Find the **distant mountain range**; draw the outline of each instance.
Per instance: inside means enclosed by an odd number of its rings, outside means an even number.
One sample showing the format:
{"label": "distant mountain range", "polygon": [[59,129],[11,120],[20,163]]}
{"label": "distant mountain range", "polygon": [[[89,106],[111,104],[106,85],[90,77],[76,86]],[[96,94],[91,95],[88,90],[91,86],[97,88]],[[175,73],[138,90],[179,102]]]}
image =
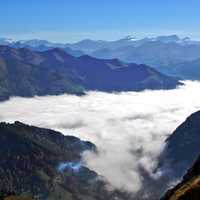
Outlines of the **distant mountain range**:
{"label": "distant mountain range", "polygon": [[171,89],[181,84],[177,79],[164,75],[145,65],[139,65],[132,63],[128,64],[115,59],[107,60],[94,58],[86,55],[78,57],[75,57],[67,53],[62,49],[56,48],[41,52],[37,52],[26,48],[14,48],[7,46],[0,46],[0,100],[5,100],[12,96],[19,96],[30,97],[36,95],[56,95],[66,93],[81,95],[85,93],[85,91],[94,90],[109,92],[118,91],[116,92],[125,91],[138,91],[146,89]]}
{"label": "distant mountain range", "polygon": [[[146,193],[149,194],[147,200],[153,200],[161,198],[161,196],[164,196],[162,200],[199,200],[199,195],[197,199],[195,198],[184,197],[180,198],[179,194],[183,195],[186,191],[190,191],[192,188],[192,180],[196,178],[197,181],[194,181],[194,187],[198,186],[198,194],[200,194],[199,179],[200,181],[200,157],[194,167],[193,164],[200,155],[200,147],[199,143],[200,139],[200,110],[190,116],[167,138],[164,150],[161,153],[158,159],[158,163],[157,168],[154,172],[160,172],[161,176],[156,179],[146,176],[144,176],[145,178],[143,189],[138,199],[141,199],[141,196]],[[166,190],[170,189],[174,185],[181,180],[184,175],[183,182],[170,191],[165,195]],[[176,192],[177,197],[174,196],[175,190]],[[188,172],[186,171],[191,168]]]}
{"label": "distant mountain range", "polygon": [[199,59],[178,63],[174,65],[169,66],[162,70],[164,74],[165,73],[170,75],[182,77],[183,79],[196,80],[200,80],[200,57]]}
{"label": "distant mountain range", "polygon": [[[76,43],[55,43],[44,40],[32,39],[34,40],[24,40],[14,41],[11,39],[4,38],[0,38],[0,45],[7,45],[11,47],[18,48],[28,48],[32,50],[39,51],[45,51],[54,48],[62,48],[68,53],[72,55],[77,57],[83,55],[90,55],[90,56],[102,59],[112,59],[116,58],[121,60],[125,62],[133,62],[139,64],[145,64],[153,67],[161,72],[166,73],[188,79],[195,79],[200,80],[200,76],[195,74],[199,70],[199,65],[194,65],[196,64],[196,60],[200,59],[200,41],[195,41],[190,39],[189,37],[181,38],[176,35],[171,35],[169,36],[160,36],[152,38],[148,38],[138,39],[132,36],[128,36],[119,40],[113,41],[96,40],[86,39]],[[183,71],[181,68],[183,64],[185,65]],[[191,69],[186,71],[185,72],[185,68]],[[193,61],[195,63],[193,66]]]}

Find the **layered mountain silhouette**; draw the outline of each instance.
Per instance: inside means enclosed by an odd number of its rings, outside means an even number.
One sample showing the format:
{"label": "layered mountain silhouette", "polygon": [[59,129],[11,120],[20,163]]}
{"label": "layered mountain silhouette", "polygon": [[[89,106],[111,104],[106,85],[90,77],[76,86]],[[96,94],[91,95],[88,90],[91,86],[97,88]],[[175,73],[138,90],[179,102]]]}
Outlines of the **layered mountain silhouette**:
{"label": "layered mountain silhouette", "polygon": [[130,198],[125,193],[118,191],[108,191],[106,188],[107,183],[94,172],[84,166],[81,159],[81,154],[85,151],[96,151],[96,147],[91,142],[84,141],[72,136],[65,136],[58,132],[26,125],[16,121],[14,124],[0,123],[0,154],[1,158],[0,163],[0,191],[4,191],[4,194],[15,194],[15,196],[22,196],[42,200],[46,199],[51,200],[59,199],[62,200],[84,200],[88,199],[95,200],[103,200],[108,199],[112,200],[117,199],[121,200]]}
{"label": "layered mountain silhouette", "polygon": [[5,100],[12,96],[19,96],[30,97],[36,95],[56,95],[66,93],[81,95],[85,93],[85,91],[92,90],[96,90],[109,92],[118,91],[116,92],[125,91],[138,91],[146,89],[171,89],[181,84],[177,79],[164,75],[145,65],[139,65],[132,63],[128,64],[115,59],[109,60],[93,58],[94,57],[86,56],[74,57],[67,53],[63,50],[58,48],[53,49],[42,52],[38,52],[23,48],[18,49],[5,46],[0,46],[0,100]]}
{"label": "layered mountain silhouette", "polygon": [[185,45],[178,43],[172,42],[166,43],[158,40],[152,41],[148,41],[147,39],[147,41],[137,46],[132,45],[128,46],[124,46],[113,49],[108,48],[100,49],[91,53],[92,56],[100,58],[105,58],[109,59],[114,58],[118,58],[122,60],[127,62],[144,63],[151,66],[155,67],[156,69],[163,70],[167,67],[173,67],[173,65],[179,64],[179,63],[188,61],[192,61],[197,59],[200,58],[200,52],[199,54],[200,45],[194,44],[189,44]]}
{"label": "layered mountain silhouette", "polygon": [[[199,74],[194,73],[199,71],[199,65],[198,68],[193,68],[193,64],[196,60],[200,59],[200,42],[192,40],[189,37],[181,38],[176,35],[170,35],[168,36],[148,37],[140,39],[130,36],[114,41],[96,40],[86,39],[79,42],[73,43],[54,43],[44,40],[32,39],[34,40],[27,40],[13,41],[12,39],[2,38],[0,40],[0,45],[7,45],[11,47],[18,48],[28,48],[32,50],[41,51],[48,50],[54,48],[62,48],[68,53],[74,56],[80,56],[86,54],[96,58],[105,59],[112,59],[116,58],[121,60],[125,62],[133,62],[138,64],[142,63],[153,67],[161,72],[176,75],[183,78],[198,79],[199,81],[200,77]],[[191,72],[187,77],[187,73],[185,73],[185,68],[190,69],[191,66]],[[190,72],[188,69],[187,72]]]}
{"label": "layered mountain silhouette", "polygon": [[170,74],[174,76],[179,76],[185,79],[194,80],[200,80],[200,57],[199,59],[185,62],[182,62],[175,65],[172,65],[163,69],[163,72]]}

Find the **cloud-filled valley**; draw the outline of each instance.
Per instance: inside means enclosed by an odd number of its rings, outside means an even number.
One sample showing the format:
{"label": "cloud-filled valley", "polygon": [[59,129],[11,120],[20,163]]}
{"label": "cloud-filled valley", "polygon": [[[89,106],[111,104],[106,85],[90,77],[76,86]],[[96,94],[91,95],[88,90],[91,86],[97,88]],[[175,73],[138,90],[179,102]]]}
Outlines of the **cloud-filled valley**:
{"label": "cloud-filled valley", "polygon": [[159,173],[155,174],[153,172],[157,162],[157,157],[164,147],[164,142],[168,135],[172,133],[178,125],[184,121],[190,114],[200,109],[200,82],[185,81],[185,85],[174,90],[133,92],[114,93],[112,94],[100,92],[90,92],[86,95],[81,97],[73,95],[47,96],[43,97],[27,98],[16,97],[12,98],[8,101],[0,103],[0,120],[8,122],[19,121],[33,125],[58,130],[67,135],[74,135],[82,139],[90,141],[97,145],[99,151],[98,155],[88,152],[82,156],[86,166],[104,176],[107,180],[114,188],[118,188],[133,192],[137,192],[141,187],[143,179],[140,173],[140,168],[145,169],[155,179],[161,175]]}

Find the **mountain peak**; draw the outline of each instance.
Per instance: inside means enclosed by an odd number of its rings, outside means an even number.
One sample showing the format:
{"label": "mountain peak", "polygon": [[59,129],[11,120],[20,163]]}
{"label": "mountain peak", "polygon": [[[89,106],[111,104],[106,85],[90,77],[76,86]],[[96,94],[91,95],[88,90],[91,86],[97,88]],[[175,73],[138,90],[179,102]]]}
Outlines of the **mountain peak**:
{"label": "mountain peak", "polygon": [[9,38],[0,38],[0,44],[5,45],[11,44],[15,42],[13,39]]}
{"label": "mountain peak", "polygon": [[121,39],[123,40],[133,41],[138,40],[137,38],[131,35],[129,35],[124,38]]}
{"label": "mountain peak", "polygon": [[165,42],[177,42],[181,39],[176,35],[170,35],[168,36],[160,36],[156,37],[157,42],[158,41]]}
{"label": "mountain peak", "polygon": [[73,57],[73,56],[67,53],[64,49],[60,48],[53,48],[51,49],[50,49],[44,52],[45,53],[57,54],[68,57],[71,56],[69,57]]}

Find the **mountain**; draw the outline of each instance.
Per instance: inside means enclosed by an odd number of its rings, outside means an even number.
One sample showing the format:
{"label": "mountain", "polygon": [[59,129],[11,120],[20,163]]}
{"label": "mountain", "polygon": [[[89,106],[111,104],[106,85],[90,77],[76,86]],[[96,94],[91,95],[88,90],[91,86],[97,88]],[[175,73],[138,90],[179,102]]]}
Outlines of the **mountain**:
{"label": "mountain", "polygon": [[65,52],[75,57],[79,57],[85,54],[83,51],[79,50],[73,50],[68,47],[65,47],[64,50]]}
{"label": "mountain", "polygon": [[145,65],[138,65],[133,63],[127,64],[120,61],[116,59],[110,60],[104,60],[93,58],[89,56],[82,56],[78,58],[78,66],[77,70],[79,74],[83,77],[81,84],[86,88],[90,90],[97,90],[109,92],[116,91],[138,91],[146,89],[171,89],[175,87],[179,84],[176,79],[166,76],[149,67]]}
{"label": "mountain", "polygon": [[183,180],[177,185],[173,188],[168,191],[161,200],[199,200],[200,196],[200,184],[199,186],[200,180],[200,157],[199,157],[192,167],[191,167],[183,178]]}
{"label": "mountain", "polygon": [[65,44],[59,43],[50,42],[46,40],[34,39],[30,39],[32,40],[20,40],[12,43],[12,45],[18,44],[18,45],[34,47],[43,46],[57,48],[64,48],[65,46]]}
{"label": "mountain", "polygon": [[194,67],[191,73],[188,69],[188,65],[192,65],[196,60],[200,59],[200,41],[196,41],[189,38],[190,37],[181,38],[176,35],[169,35],[167,36],[149,37],[138,39],[133,36],[128,36],[124,38],[117,40],[113,41],[97,40],[86,39],[75,43],[60,43],[50,42],[46,40],[33,39],[31,40],[23,40],[15,41],[11,39],[3,38],[0,39],[0,45],[7,45],[14,48],[27,48],[36,51],[46,51],[55,48],[60,48],[64,49],[67,53],[72,55],[76,57],[83,55],[89,55],[101,59],[113,59],[117,58],[125,62],[133,62],[139,64],[145,64],[153,67],[160,72],[179,77],[183,78],[196,79],[200,80],[200,76],[194,73],[199,71]]}
{"label": "mountain", "polygon": [[41,52],[49,50],[55,48],[61,48],[65,50],[68,53],[72,55],[77,57],[83,55],[85,53],[79,50],[74,50],[66,46],[65,44],[59,43],[50,42],[46,40],[33,39],[31,40],[23,40],[15,41],[11,39],[5,38],[0,38],[0,45],[6,45],[11,47],[20,49],[21,48],[26,48],[35,51],[39,51]]}
{"label": "mountain", "polygon": [[200,80],[200,57],[199,59],[191,61],[184,62],[174,65],[167,67],[162,71],[164,72],[175,76],[179,76],[185,79],[196,80]]}
{"label": "mountain", "polygon": [[68,66],[63,60],[72,60],[75,58],[62,51],[56,50],[51,50],[43,53],[39,53],[26,49],[16,49],[5,46],[1,46],[0,49],[0,99],[3,100],[7,99],[11,96],[22,96],[27,97],[37,95],[56,95],[61,94],[65,92],[73,94],[83,94],[83,90],[81,86],[77,83],[78,81],[73,79],[78,78],[73,76],[72,71],[72,67]]}
{"label": "mountain", "polygon": [[200,58],[200,45],[193,44],[183,45],[182,44],[173,42],[169,43],[163,42],[158,40],[152,41],[148,41],[147,39],[147,41],[138,46],[131,45],[117,48],[116,49],[112,49],[108,48],[100,49],[91,53],[92,56],[100,58],[105,58],[109,59],[113,58],[117,58],[127,62],[144,63],[151,66],[155,67],[157,69],[162,70],[166,68],[164,67],[169,67],[167,68],[171,69],[170,66],[173,66],[182,62],[191,61]]}
{"label": "mountain", "polygon": [[86,53],[87,54],[97,50],[103,48],[108,44],[109,44],[109,42],[101,40],[96,40],[86,39],[84,40],[83,40],[79,42],[70,44],[71,43],[66,44],[66,47],[70,48],[74,50],[80,50]]}
{"label": "mountain", "polygon": [[[179,179],[193,163],[199,155],[199,149],[198,145],[200,129],[200,111],[189,116],[184,123],[179,126],[167,140],[167,145],[163,155],[162,166],[162,176],[159,178],[153,178],[144,172],[145,177],[141,191],[134,197],[119,190],[107,191],[106,183],[102,177],[98,178],[100,176],[84,166],[84,163],[81,158],[82,153],[86,150],[98,152],[94,144],[71,136],[65,136],[58,132],[47,129],[39,128],[33,126],[29,126],[19,122],[15,122],[14,124],[0,123],[0,143],[1,147],[0,152],[1,157],[0,164],[0,191],[6,191],[5,194],[9,194],[37,199],[41,199],[82,200],[92,199],[93,200],[120,200],[143,199],[154,200],[159,198],[162,193],[168,186],[168,181],[173,181]],[[197,200],[200,194],[199,179],[200,181],[200,157],[183,178],[183,181],[174,188],[168,191],[162,200]]]}
{"label": "mountain", "polygon": [[52,200],[58,199],[63,200],[111,200],[118,199],[120,200],[129,199],[128,195],[119,191],[106,191],[106,182],[93,171],[85,167],[81,159],[81,154],[85,151],[96,151],[96,148],[91,142],[84,141],[72,136],[65,136],[58,132],[51,130],[29,126],[19,122],[15,122],[14,124],[0,123],[0,153],[1,157],[0,164],[0,191],[7,191],[7,193],[13,193],[16,195],[31,197],[34,199],[43,200],[45,199]]}
{"label": "mountain", "polygon": [[[155,200],[160,199],[163,195],[164,197],[160,200],[199,200],[200,194],[200,189],[199,185],[200,177],[200,147],[199,143],[200,139],[200,110],[190,116],[169,136],[165,142],[164,150],[163,151],[158,158],[158,164],[155,170],[155,174],[161,174],[156,179],[151,177],[146,176],[146,174],[143,175],[144,181],[142,189],[138,195],[139,200],[145,193],[149,200]],[[190,197],[175,198],[174,193],[178,196],[183,194],[191,189],[193,189],[193,185],[198,187],[198,198],[196,199],[194,196],[194,199]],[[183,175],[184,177],[182,183],[178,184],[175,188],[170,190],[164,195],[166,191],[182,179]],[[193,164],[199,155],[199,158],[194,167]],[[187,171],[192,165],[193,167],[187,172]]]}
{"label": "mountain", "polygon": [[[187,171],[193,164],[199,155],[200,153],[200,148],[199,144],[200,138],[200,110],[190,116],[179,126],[177,128],[167,139],[165,143],[164,149],[158,158],[158,164],[155,170],[156,175],[157,173],[161,175],[155,179],[147,176],[144,182],[140,197],[144,193],[148,194],[148,200],[152,200],[159,199],[164,196],[165,192],[175,184],[181,180],[181,179]],[[165,198],[161,200],[167,199],[172,200],[177,200],[172,198]],[[191,198],[187,199],[188,200]],[[179,199],[182,200],[184,199]]]}
{"label": "mountain", "polygon": [[110,60],[93,58],[89,56],[82,56],[77,58],[67,54],[64,50],[57,48],[42,52],[36,52],[25,48],[17,49],[6,46],[0,46],[0,100],[5,100],[12,96],[18,96],[31,97],[35,95],[56,95],[66,93],[82,95],[86,90],[96,90],[108,92],[119,91],[138,91],[146,89],[171,89],[181,84],[174,78],[164,75],[145,65],[139,65],[132,63],[128,64],[115,59]]}
{"label": "mountain", "polygon": [[[82,51],[78,50],[72,50],[71,48],[67,47],[63,44],[59,43],[52,43],[45,40],[29,40],[25,41],[18,41],[7,45],[11,47],[20,49],[21,48],[26,48],[35,51],[43,52],[44,51],[50,50],[56,48],[61,48],[66,51],[66,53],[70,54],[70,55],[78,57],[79,56],[84,55],[84,53]],[[0,43],[1,45],[1,41]]]}
{"label": "mountain", "polygon": [[8,38],[0,38],[0,45],[12,45],[12,44],[16,42],[12,39]]}
{"label": "mountain", "polygon": [[200,138],[200,111],[198,111],[187,118],[185,122],[180,125],[174,132],[166,141],[166,146],[164,151],[161,156],[161,161],[160,166],[161,164],[161,170],[165,175],[170,177],[171,180],[173,176],[174,180],[178,179],[182,176],[183,176],[186,171],[192,164],[196,159],[198,156],[200,152],[200,148],[199,144]]}
{"label": "mountain", "polygon": [[159,41],[167,43],[176,43],[182,40],[176,35],[171,35],[169,36],[159,36],[156,38],[154,39],[157,41]]}
{"label": "mountain", "polygon": [[195,79],[199,80],[200,76],[198,73],[199,70],[193,67],[190,73],[189,66],[192,66],[196,64],[196,60],[200,59],[200,41],[194,41],[187,37],[181,38],[175,35],[171,35],[169,36],[160,36],[153,38],[149,38],[137,39],[131,36],[128,36],[122,39],[115,41],[102,41],[86,40],[73,44],[68,44],[69,47],[73,49],[80,50],[94,57],[102,59],[110,59],[117,58],[125,62],[133,62],[138,64],[143,63],[149,65],[162,72],[188,79]]}
{"label": "mountain", "polygon": [[113,41],[97,40],[86,39],[79,42],[73,43],[71,44],[67,43],[66,46],[71,47],[69,48],[81,50],[85,52],[90,54],[90,53],[98,51],[104,49],[117,50],[119,47],[119,49],[123,47],[138,47],[146,43],[151,42],[159,42],[163,43],[168,44],[174,43],[183,45],[196,44],[200,44],[200,42],[196,41],[192,41],[189,37],[181,38],[180,38],[176,35],[163,36],[153,37],[152,38],[148,37],[140,39],[135,38],[137,37],[131,36],[130,35],[118,40]]}

